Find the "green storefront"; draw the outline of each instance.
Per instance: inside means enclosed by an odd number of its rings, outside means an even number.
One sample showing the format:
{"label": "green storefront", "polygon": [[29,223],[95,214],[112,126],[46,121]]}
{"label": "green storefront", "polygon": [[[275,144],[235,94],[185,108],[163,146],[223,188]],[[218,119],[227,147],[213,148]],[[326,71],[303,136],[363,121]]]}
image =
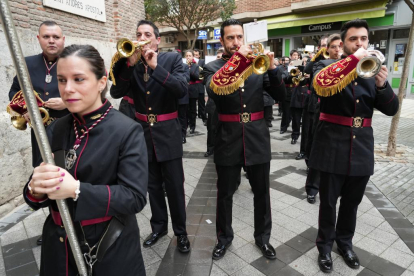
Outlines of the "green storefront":
{"label": "green storefront", "polygon": [[[396,1],[391,5],[387,5],[388,1],[383,0],[381,1],[374,1],[367,3],[301,13],[281,16],[266,19],[268,23],[268,34],[269,40],[267,44],[277,57],[288,56],[291,49],[295,49],[304,50],[307,44],[316,46],[321,36],[336,33],[340,33],[340,28],[344,22],[357,18],[367,19],[370,28],[369,41],[370,47],[381,51],[386,57],[386,64],[389,70],[389,81],[393,88],[397,89],[400,83],[402,68],[404,61],[406,48],[408,43],[409,23],[413,14],[407,13],[409,9],[403,1]],[[412,56],[409,83],[409,92],[414,93],[414,55]]]}

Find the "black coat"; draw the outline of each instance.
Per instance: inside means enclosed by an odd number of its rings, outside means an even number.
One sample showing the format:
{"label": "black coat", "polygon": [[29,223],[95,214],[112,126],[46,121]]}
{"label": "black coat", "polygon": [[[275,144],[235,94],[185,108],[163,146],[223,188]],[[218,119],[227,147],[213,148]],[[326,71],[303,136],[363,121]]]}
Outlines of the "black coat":
{"label": "black coat", "polygon": [[[93,269],[96,275],[142,275],[145,271],[140,251],[140,244],[139,231],[135,215],[143,209],[146,203],[147,186],[148,176],[146,147],[142,127],[137,123],[113,108],[102,121],[83,138],[80,146],[77,150],[78,162],[69,172],[77,179],[81,181],[79,198],[76,202],[71,199],[66,199],[75,227],[79,227],[79,221],[110,216],[118,216],[125,220],[125,226],[122,233],[106,253],[102,262],[97,262]],[[66,275],[66,257],[65,242],[59,241],[62,236],[64,240],[66,236],[65,229],[55,224],[49,214],[46,220],[42,234],[43,242],[40,274],[49,276]],[[63,149],[67,151],[73,147],[75,140],[75,136],[73,124],[74,115],[67,115],[51,124],[47,129],[48,136],[51,143],[53,152]],[[87,241],[92,246],[99,241],[107,227],[109,221],[83,227]],[[92,119],[98,114],[103,114],[111,104],[107,101],[101,108],[78,119],[78,132],[91,126],[98,118]],[[49,207],[58,212],[56,201],[48,199],[42,203],[36,203],[29,200],[27,196],[27,184],[23,192],[26,202],[34,209]],[[75,264],[69,255],[69,275],[75,275]]]}
{"label": "black coat", "polygon": [[[199,94],[204,93],[204,86],[202,82],[199,82],[200,81],[199,76],[200,71],[199,70],[199,65],[196,63],[192,63],[190,69],[190,82],[188,90],[189,97],[192,98],[197,98],[198,100]],[[194,82],[198,82],[200,83],[192,83]]]}
{"label": "black coat", "polygon": [[306,78],[302,81],[301,81],[299,85],[294,87],[292,90],[292,96],[290,106],[296,108],[303,108],[307,107],[309,99],[309,94],[311,93],[308,93],[310,80],[309,78]]}
{"label": "black coat", "polygon": [[[319,121],[315,132],[309,164],[311,168],[321,171],[331,173],[354,176],[364,176],[373,174],[374,164],[374,140],[372,127],[357,128],[335,124],[324,121]],[[398,99],[389,84],[384,90],[378,91],[375,85],[375,78],[364,79],[359,77],[342,91],[330,97],[321,97],[320,104],[320,111],[324,113],[349,117],[353,117],[372,118],[373,114],[374,108],[389,116],[395,115],[398,110],[399,103]],[[336,60],[323,60],[318,63],[316,72],[333,63]]]}
{"label": "black coat", "polygon": [[285,83],[286,87],[286,96],[285,101],[290,102],[292,97],[293,90],[293,86],[294,86],[292,81],[293,77],[291,76],[287,66],[280,65],[278,66],[279,70],[282,70],[282,74],[283,82]]}
{"label": "black coat", "polygon": [[[51,98],[60,98],[60,94],[58,88],[57,73],[56,69],[58,65],[54,65],[50,72],[53,80],[49,83],[44,82],[48,71],[43,58],[43,54],[37,54],[39,55],[30,56],[25,58],[33,88],[39,95],[41,99],[45,102]],[[9,93],[9,100],[11,100],[16,93],[21,90],[20,84],[19,84],[17,76],[15,76],[11,87]],[[50,117],[59,118],[70,113],[67,109],[61,110],[48,109]],[[48,64],[49,67],[53,65]]]}
{"label": "black coat", "polygon": [[[154,71],[148,66],[148,73],[150,76],[148,83],[144,82],[143,78],[145,71],[145,67],[142,61],[139,61],[137,65],[129,67],[127,65],[126,59],[122,59],[116,63],[113,70],[116,81],[116,86],[112,85],[110,92],[113,98],[120,98],[126,95],[130,92],[133,96],[136,111],[142,114],[166,114],[178,111],[178,100],[186,95],[188,88],[188,84],[186,79],[186,75],[181,56],[177,53],[168,52],[158,54],[158,64]],[[148,150],[148,160],[162,162],[182,157],[183,153],[182,145],[181,128],[178,118],[170,120],[158,122],[151,126],[146,122],[137,120],[143,127]]]}
{"label": "black coat", "polygon": [[[185,105],[189,104],[189,99],[188,90],[187,92],[184,97],[183,97],[178,100],[178,104],[181,105]],[[187,64],[183,64],[183,65],[185,72],[186,80],[188,84],[190,81],[190,69],[188,65]]]}
{"label": "black coat", "polygon": [[[217,165],[228,166],[243,164],[247,166],[269,162],[271,158],[270,139],[269,130],[264,119],[246,123],[232,122],[219,122],[217,129],[214,160]],[[225,65],[226,61],[222,59],[209,62],[204,68],[205,74],[204,83],[210,98],[213,99],[219,114],[237,114],[247,112],[252,113],[264,110],[263,94],[263,90],[270,94],[275,100],[283,100],[285,96],[285,87],[282,78],[280,69],[271,70],[262,75],[253,74],[244,82],[244,88],[240,88],[230,95],[216,95],[210,88],[210,83],[213,76],[219,69]]]}

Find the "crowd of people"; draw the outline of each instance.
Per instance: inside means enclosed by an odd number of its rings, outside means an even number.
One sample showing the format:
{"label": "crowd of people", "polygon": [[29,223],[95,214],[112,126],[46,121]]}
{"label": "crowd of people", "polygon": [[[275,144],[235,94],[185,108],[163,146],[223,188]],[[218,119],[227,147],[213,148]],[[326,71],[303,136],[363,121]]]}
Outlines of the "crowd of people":
{"label": "crowd of people", "polygon": [[[273,51],[263,51],[271,62],[264,74],[241,75],[252,65],[252,48],[244,43],[243,25],[239,20],[229,19],[222,23],[220,40],[222,47],[217,53],[217,59],[206,64],[199,50],[186,50],[184,58],[178,53],[157,51],[161,37],[157,27],[152,21],[140,20],[137,25],[136,40],[148,42],[128,57],[119,59],[112,68],[113,77],[109,78],[99,52],[91,45],[72,45],[64,47],[65,38],[57,22],[45,21],[39,27],[38,41],[42,49],[42,54],[26,58],[33,86],[54,120],[46,129],[57,165],[43,163],[32,134],[34,171],[23,190],[24,199],[33,209],[48,208],[50,213],[45,222],[41,239],[41,256],[40,275],[78,275],[77,269],[55,199],[66,199],[82,250],[90,256],[90,273],[94,275],[146,275],[141,251],[140,236],[135,214],[141,211],[147,203],[147,192],[152,216],[150,220],[152,232],[142,243],[143,247],[153,247],[168,230],[168,209],[170,213],[178,251],[186,255],[191,249],[186,227],[186,209],[184,188],[183,149],[188,133],[195,133],[197,114],[207,127],[206,156],[214,155],[217,177],[216,244],[212,253],[213,260],[222,259],[233,240],[232,217],[233,195],[239,186],[242,167],[246,172],[254,195],[254,240],[264,257],[274,261],[276,252],[270,241],[272,225],[269,182],[271,152],[269,127],[272,127],[273,106],[278,103],[281,117],[280,134],[285,133],[292,122],[291,144],[296,144],[300,136],[300,149],[296,159],[304,159],[309,169],[305,186],[308,203],[314,204],[316,193],[320,194],[319,229],[315,241],[319,252],[318,263],[321,270],[330,273],[334,267],[331,252],[334,241],[348,266],[359,269],[360,262],[351,244],[356,225],[356,213],[367,183],[373,172],[373,137],[371,122],[374,108],[392,117],[397,111],[399,103],[386,79],[388,72],[385,65],[374,79],[339,77],[352,73],[358,61],[367,55],[369,28],[366,21],[357,19],[344,24],[340,33],[320,38],[318,52],[306,56],[293,49],[288,56],[275,59]],[[110,93],[113,98],[122,99],[119,112],[105,97],[108,78],[112,81]],[[9,93],[11,101],[20,88],[16,77]],[[331,78],[337,78],[345,88],[338,88]],[[338,217],[335,208],[341,195]],[[24,113],[24,118],[29,122],[30,118]],[[230,86],[228,75],[234,82]],[[205,103],[205,90],[209,98]]]}

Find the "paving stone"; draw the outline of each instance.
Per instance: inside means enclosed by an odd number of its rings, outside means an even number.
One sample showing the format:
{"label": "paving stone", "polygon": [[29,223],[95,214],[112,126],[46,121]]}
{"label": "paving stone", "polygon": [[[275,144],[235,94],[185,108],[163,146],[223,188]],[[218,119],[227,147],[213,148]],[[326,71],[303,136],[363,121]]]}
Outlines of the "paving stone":
{"label": "paving stone", "polygon": [[225,257],[217,261],[214,261],[215,264],[225,272],[230,275],[242,269],[248,265],[249,264],[233,253],[228,251],[227,250]]}
{"label": "paving stone", "polygon": [[277,256],[277,259],[281,260],[282,262],[286,264],[290,264],[291,263],[302,255],[303,254],[299,251],[287,245],[283,244],[275,248]]}
{"label": "paving stone", "polygon": [[316,262],[307,256],[303,255],[297,259],[290,264],[289,265],[300,273],[306,276],[312,276],[318,272],[319,268]]}
{"label": "paving stone", "polygon": [[414,261],[414,256],[411,255],[398,250],[393,248],[387,248],[380,256],[380,257],[404,268],[408,268]]}
{"label": "paving stone", "polygon": [[374,272],[373,271],[366,268],[365,268],[357,275],[360,276],[379,276],[381,275]]}
{"label": "paving stone", "polygon": [[398,238],[398,236],[381,230],[380,229],[376,229],[369,233],[369,237],[377,241],[389,246],[395,242]]}
{"label": "paving stone", "polygon": [[313,242],[301,236],[297,236],[293,238],[285,243],[287,245],[293,248],[302,253],[304,253],[311,249],[311,248],[315,247],[315,242]]}
{"label": "paving stone", "polygon": [[394,276],[398,276],[402,274],[405,270],[405,269],[379,257],[375,257],[368,265],[367,268],[381,275]]}
{"label": "paving stone", "polygon": [[367,251],[373,254],[378,256],[379,255],[386,250],[388,246],[384,244],[369,238],[370,237],[366,237],[354,244],[360,248],[362,248]]}
{"label": "paving stone", "polygon": [[288,265],[283,268],[275,273],[274,276],[300,276],[304,275],[300,273]]}
{"label": "paving stone", "polygon": [[210,275],[219,276],[227,276],[228,274],[226,273],[215,264],[212,265],[214,266],[212,266]]}
{"label": "paving stone", "polygon": [[247,244],[232,252],[241,258],[248,263],[250,263],[263,256],[260,249],[255,245],[254,245],[251,243],[247,243]]}

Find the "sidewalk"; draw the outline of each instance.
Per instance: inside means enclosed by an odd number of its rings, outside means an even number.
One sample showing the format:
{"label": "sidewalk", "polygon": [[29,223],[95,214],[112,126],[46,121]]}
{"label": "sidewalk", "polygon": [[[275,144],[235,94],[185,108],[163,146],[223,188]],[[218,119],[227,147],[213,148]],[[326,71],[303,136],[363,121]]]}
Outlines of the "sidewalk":
{"label": "sidewalk", "polygon": [[[212,158],[204,158],[206,135],[206,131],[201,120],[197,120],[196,134],[188,137],[184,149],[185,190],[187,209],[187,229],[193,250],[188,254],[180,254],[176,249],[171,224],[168,235],[163,237],[153,248],[143,249],[143,254],[147,275],[215,275],[325,275],[318,270],[315,242],[317,228],[319,200],[313,205],[306,202],[304,188],[306,176],[306,167],[303,160],[298,161],[294,160],[300,145],[290,145],[290,132],[279,135],[280,117],[275,116],[271,132],[272,154],[270,187],[273,225],[271,243],[276,249],[278,259],[271,262],[262,256],[260,250],[254,245],[253,232],[253,196],[247,179],[242,176],[242,182],[233,199],[233,226],[235,234],[234,241],[223,259],[214,262],[211,258],[211,253],[215,243],[215,221],[216,175]],[[354,240],[354,248],[360,258],[362,265],[359,270],[351,270],[333,248],[334,272],[330,275],[414,275],[414,219],[413,160],[412,162],[414,138],[409,136],[414,128],[414,100],[405,99],[398,137],[398,143],[405,146],[398,159],[387,158],[381,153],[387,140],[390,120],[386,116],[375,114],[373,123],[376,143],[376,174],[372,177],[358,211],[358,221]],[[0,275],[12,276],[17,275],[31,276],[39,274],[40,247],[35,245],[36,240],[41,233],[47,210],[32,211],[24,204],[0,220]],[[151,232],[149,220],[152,215],[148,204],[137,216],[142,241]]]}

